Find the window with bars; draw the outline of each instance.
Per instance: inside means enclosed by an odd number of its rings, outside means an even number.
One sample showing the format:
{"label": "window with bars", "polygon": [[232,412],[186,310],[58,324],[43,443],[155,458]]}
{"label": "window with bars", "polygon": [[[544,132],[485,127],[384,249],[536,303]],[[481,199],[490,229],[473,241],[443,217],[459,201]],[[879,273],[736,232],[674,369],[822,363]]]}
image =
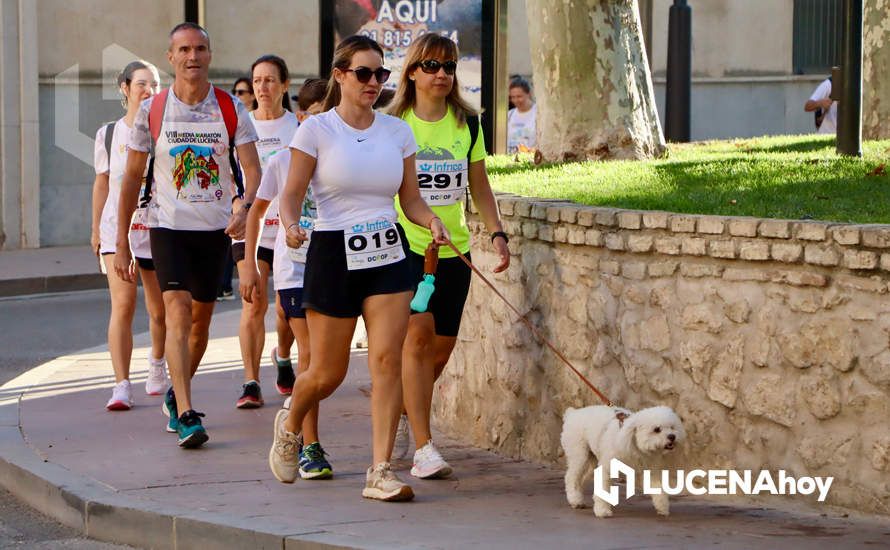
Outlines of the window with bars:
{"label": "window with bars", "polygon": [[794,0],[793,23],[793,68],[795,74],[828,74],[832,66],[840,65],[842,34],[842,14],[843,0]]}

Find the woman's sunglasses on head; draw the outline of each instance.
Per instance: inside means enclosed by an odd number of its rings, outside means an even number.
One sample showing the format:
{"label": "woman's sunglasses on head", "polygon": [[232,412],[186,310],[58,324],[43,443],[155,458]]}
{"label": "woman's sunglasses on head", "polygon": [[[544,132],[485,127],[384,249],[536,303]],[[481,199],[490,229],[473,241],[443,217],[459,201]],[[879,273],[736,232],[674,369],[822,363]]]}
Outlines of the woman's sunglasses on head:
{"label": "woman's sunglasses on head", "polygon": [[372,76],[374,76],[379,84],[385,83],[389,78],[391,74],[391,70],[381,67],[374,70],[366,67],[358,67],[354,69],[344,69],[345,72],[353,72],[359,82],[364,84],[369,82]]}
{"label": "woman's sunglasses on head", "polygon": [[434,59],[420,61],[419,66],[424,73],[431,74],[435,74],[439,72],[440,68],[444,70],[446,75],[451,76],[455,74],[457,65],[456,61],[450,61],[440,62]]}

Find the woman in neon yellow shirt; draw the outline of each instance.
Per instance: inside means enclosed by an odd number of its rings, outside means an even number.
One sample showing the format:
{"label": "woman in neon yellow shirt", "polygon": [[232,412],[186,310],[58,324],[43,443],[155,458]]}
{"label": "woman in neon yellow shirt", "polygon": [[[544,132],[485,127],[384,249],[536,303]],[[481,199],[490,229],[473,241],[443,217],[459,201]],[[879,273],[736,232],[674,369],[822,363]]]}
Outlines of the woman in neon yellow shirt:
{"label": "woman in neon yellow shirt", "polygon": [[[416,166],[421,195],[446,226],[456,247],[469,257],[470,236],[465,217],[463,203],[467,186],[489,232],[500,261],[493,271],[497,273],[509,268],[510,257],[495,198],[488,181],[484,160],[486,153],[477,113],[461,96],[455,73],[459,56],[457,45],[449,39],[434,33],[428,33],[412,44],[408,51],[397,92],[388,112],[405,120],[412,128],[418,147]],[[448,360],[455,345],[464,305],[469,288],[471,271],[450,248],[439,248],[439,261],[434,292],[425,313],[412,312],[403,350],[402,379],[407,420],[403,414],[398,430],[394,455],[402,458],[407,452],[408,420],[414,433],[416,448],[411,475],[422,478],[440,478],[449,476],[452,470],[433,444],[430,431],[430,415],[433,387]],[[409,260],[415,281],[420,281],[423,273],[424,253],[432,238],[429,230],[412,223],[406,218],[397,201],[400,222],[405,231],[410,248]]]}

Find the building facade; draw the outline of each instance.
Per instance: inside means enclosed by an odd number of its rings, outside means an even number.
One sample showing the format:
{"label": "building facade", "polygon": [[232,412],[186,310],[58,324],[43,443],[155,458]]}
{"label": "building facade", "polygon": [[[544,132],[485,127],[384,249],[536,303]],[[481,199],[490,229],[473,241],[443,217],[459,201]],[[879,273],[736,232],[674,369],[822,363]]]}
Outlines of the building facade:
{"label": "building facade", "polygon": [[[134,58],[143,58],[159,66],[164,86],[170,84],[166,54],[168,30],[183,19],[189,0],[159,0],[149,3],[130,0],[0,0],[0,249],[86,244],[89,240],[93,142],[98,127],[123,115],[114,81],[118,70]],[[820,64],[801,65],[796,39],[800,25],[808,23],[811,35],[821,19],[805,22],[802,14],[812,12],[816,4],[837,5],[841,0],[689,0],[693,13],[692,139],[702,139],[812,132],[813,118],[802,110],[803,103],[824,75]],[[211,37],[213,56],[211,77],[215,84],[228,87],[236,76],[245,74],[255,58],[273,52],[287,59],[295,89],[305,77],[318,75],[319,0],[252,0],[248,2],[205,0],[202,19]],[[669,0],[639,0],[661,116],[663,104]],[[524,0],[508,0],[508,73],[532,76]]]}

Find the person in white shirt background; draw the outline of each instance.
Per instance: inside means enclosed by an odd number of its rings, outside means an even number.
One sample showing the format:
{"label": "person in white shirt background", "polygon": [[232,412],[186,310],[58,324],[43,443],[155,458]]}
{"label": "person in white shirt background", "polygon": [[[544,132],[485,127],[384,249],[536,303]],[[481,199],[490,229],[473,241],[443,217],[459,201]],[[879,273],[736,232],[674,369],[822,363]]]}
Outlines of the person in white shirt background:
{"label": "person in white shirt background", "polygon": [[[273,280],[280,308],[297,343],[299,373],[305,372],[309,368],[310,353],[309,334],[305,310],[302,306],[306,253],[306,245],[296,249],[287,246],[284,226],[279,225],[276,237]],[[274,155],[265,167],[255,203],[248,216],[245,241],[247,251],[244,262],[245,266],[239,276],[241,295],[248,301],[259,299],[258,286],[260,277],[254,252],[258,244],[262,221],[268,207],[281,196],[287,181],[291,154],[288,147]],[[333,470],[319,441],[318,428],[318,404],[305,415],[302,425],[302,448],[299,453],[299,474],[302,479],[324,479],[333,476]],[[326,79],[308,79],[301,88],[297,100],[302,121],[319,112],[326,92]],[[300,224],[310,238],[316,214],[315,204],[310,187],[303,202],[301,213]],[[290,403],[286,400],[282,408],[288,409]]]}
{"label": "person in white shirt background", "polygon": [[817,133],[822,134],[836,134],[837,128],[837,102],[830,98],[832,90],[832,78],[828,78],[822,81],[805,104],[804,109],[807,112],[822,111],[821,121],[817,116]]}
{"label": "person in white shirt background", "polygon": [[[265,316],[268,306],[268,277],[273,268],[276,236],[279,224],[277,200],[273,200],[266,210],[258,248],[252,252],[259,268],[259,277],[256,288],[257,299],[242,296],[242,311],[239,327],[239,339],[244,369],[244,384],[236,404],[236,408],[257,408],[264,404],[260,384],[260,364],[265,338]],[[274,155],[286,150],[299,124],[297,118],[290,108],[290,101],[287,93],[289,86],[289,72],[284,59],[274,55],[264,55],[257,59],[251,67],[252,86],[255,98],[255,109],[249,114],[258,135],[256,146],[263,173]],[[273,348],[271,355],[278,372],[276,386],[280,395],[290,395],[293,386],[294,372],[289,359],[293,336],[276,299],[276,330],[280,346]],[[245,242],[235,240],[232,245],[232,253],[241,277],[247,267]]]}
{"label": "person in white shirt background", "polygon": [[311,352],[309,369],[297,377],[289,410],[280,410],[274,421],[274,440],[269,453],[269,466],[278,481],[289,483],[297,478],[301,426],[306,415],[318,402],[332,394],[345,378],[350,356],[350,344],[359,314],[363,316],[368,331],[368,363],[371,376],[372,464],[367,471],[362,497],[388,501],[412,499],[414,491],[394,474],[389,462],[401,407],[401,349],[406,333],[414,284],[406,257],[406,239],[398,222],[393,200],[397,193],[407,219],[431,230],[434,240],[441,245],[449,241],[448,231],[420,196],[415,167],[416,144],[410,127],[402,120],[372,110],[390,71],[383,67],[384,53],[379,44],[365,36],[350,36],[336,47],[324,112],[303,122],[293,139],[288,180],[279,205],[288,247],[299,248],[308,237],[300,225],[300,208],[311,180],[318,213],[307,256],[302,306],[306,309]]}
{"label": "person in white shirt background", "polygon": [[[113,261],[116,249],[118,201],[126,163],[128,138],[141,102],[157,93],[159,86],[159,76],[156,67],[142,59],[128,64],[119,75],[117,81],[126,115],[115,122],[101,127],[96,136],[94,155],[96,174],[92,196],[92,226],[91,245],[107,273],[112,306],[108,329],[108,342],[116,384],[106,407],[110,410],[129,410],[134,403],[129,380],[130,367],[133,344],[132,325],[136,307],[137,289],[135,282],[125,281],[114,275]],[[149,211],[157,206],[146,201],[134,213],[129,233],[130,244],[143,285],[152,345],[149,360],[149,371],[145,391],[150,395],[160,395],[167,387],[166,364],[164,358],[165,330],[163,301],[151,257],[147,228]]]}
{"label": "person in white shirt background", "polygon": [[536,117],[537,109],[532,97],[530,84],[522,78],[515,78],[510,82],[509,91],[509,100],[515,107],[507,112],[507,145],[508,153],[514,153],[519,152],[521,146],[527,149],[534,149],[536,145]]}

